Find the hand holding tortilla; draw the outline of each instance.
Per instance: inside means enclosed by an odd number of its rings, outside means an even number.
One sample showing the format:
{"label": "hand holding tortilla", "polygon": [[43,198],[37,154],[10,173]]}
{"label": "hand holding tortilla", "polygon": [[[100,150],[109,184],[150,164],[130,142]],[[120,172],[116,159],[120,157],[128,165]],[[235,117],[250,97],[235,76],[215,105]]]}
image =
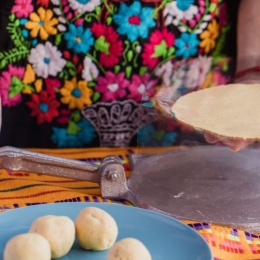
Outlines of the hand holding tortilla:
{"label": "hand holding tortilla", "polygon": [[172,110],[177,120],[184,124],[205,132],[205,136],[208,141],[213,143],[217,140],[223,141],[225,143],[235,150],[245,147],[248,144],[256,140],[260,140],[260,104],[259,100],[260,94],[260,84],[232,84],[230,85],[225,85],[202,90],[190,93],[178,99],[172,107]]}

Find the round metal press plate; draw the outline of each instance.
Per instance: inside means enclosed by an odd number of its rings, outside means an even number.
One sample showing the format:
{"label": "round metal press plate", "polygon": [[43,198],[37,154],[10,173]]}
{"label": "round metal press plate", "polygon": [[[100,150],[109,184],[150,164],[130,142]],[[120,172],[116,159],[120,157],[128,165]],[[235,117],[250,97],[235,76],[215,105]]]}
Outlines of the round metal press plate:
{"label": "round metal press plate", "polygon": [[186,219],[198,221],[218,223],[235,227],[241,227],[253,230],[260,230],[260,150],[252,149],[245,149],[235,153],[230,151],[226,147],[204,146],[153,155],[133,155],[132,160],[134,168],[128,183],[130,190],[135,194],[137,198],[154,208],[180,219]]}

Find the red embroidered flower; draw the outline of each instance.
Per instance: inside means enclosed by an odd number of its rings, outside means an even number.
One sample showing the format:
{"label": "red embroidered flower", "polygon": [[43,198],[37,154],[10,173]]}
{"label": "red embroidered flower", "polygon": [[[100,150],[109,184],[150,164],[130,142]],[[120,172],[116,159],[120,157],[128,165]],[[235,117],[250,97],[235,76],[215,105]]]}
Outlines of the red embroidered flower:
{"label": "red embroidered flower", "polygon": [[46,87],[46,91],[50,94],[54,95],[55,93],[55,89],[57,89],[61,87],[61,84],[59,80],[57,79],[53,79],[47,78],[45,81]]}
{"label": "red embroidered flower", "polygon": [[26,103],[28,104],[27,105],[32,111],[30,115],[33,116],[37,117],[37,124],[41,124],[45,122],[51,123],[49,122],[51,122],[53,118],[58,116],[58,112],[57,109],[59,106],[59,102],[55,100],[55,96],[51,95],[50,95],[45,91],[43,91],[38,94],[32,94],[31,97],[31,101]]}
{"label": "red embroidered flower", "polygon": [[155,93],[155,87],[157,83],[157,81],[156,80],[152,80],[150,79],[150,75],[147,73],[146,72],[143,76],[133,75],[131,79],[131,83],[128,88],[128,89],[130,92],[130,94],[128,96],[129,99],[133,99],[139,102],[142,100],[142,97],[145,93],[146,97],[147,95],[150,97],[154,95]]}
{"label": "red embroidered flower", "polygon": [[119,36],[113,28],[108,26],[96,23],[95,23],[91,29],[92,32],[97,39],[95,42],[95,49],[101,52],[99,58],[99,60],[100,64],[106,68],[112,67],[119,62],[119,59],[122,54],[123,49],[123,45],[122,41],[118,40]]}
{"label": "red embroidered flower", "polygon": [[51,0],[37,0],[37,4],[42,6],[46,8],[48,8],[50,1]]}
{"label": "red embroidered flower", "polygon": [[[175,38],[173,34],[169,32],[168,32],[166,28],[165,28],[161,31],[157,30],[152,33],[150,39],[150,43],[145,44],[144,47],[144,51],[142,55],[143,63],[145,65],[150,69],[152,69],[158,64],[160,56],[161,57],[165,58],[168,56],[166,55],[171,55],[174,51],[173,46],[175,42]],[[168,52],[171,51],[171,53]]]}

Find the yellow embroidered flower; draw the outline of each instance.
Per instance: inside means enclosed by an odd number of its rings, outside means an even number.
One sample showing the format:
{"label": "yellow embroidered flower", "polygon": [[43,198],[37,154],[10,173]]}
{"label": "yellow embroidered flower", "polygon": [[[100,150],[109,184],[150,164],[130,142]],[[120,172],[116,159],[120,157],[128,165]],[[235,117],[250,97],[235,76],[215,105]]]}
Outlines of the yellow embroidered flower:
{"label": "yellow embroidered flower", "polygon": [[31,89],[28,87],[24,87],[22,91],[23,94],[32,94],[32,89]]}
{"label": "yellow embroidered flower", "polygon": [[69,105],[69,109],[72,109],[76,108],[81,109],[86,105],[90,105],[92,102],[90,98],[91,97],[93,93],[92,89],[91,89],[87,87],[87,82],[85,81],[79,81],[78,83],[75,77],[70,81],[65,81],[65,83],[63,87],[60,91],[60,92],[63,97],[61,98],[61,102]]}
{"label": "yellow embroidered flower", "polygon": [[23,79],[23,83],[28,84],[29,84],[35,81],[35,73],[31,65],[29,64],[26,65],[26,69]]}
{"label": "yellow embroidered flower", "polygon": [[200,36],[200,37],[202,40],[200,44],[200,47],[204,48],[206,53],[209,53],[215,46],[217,37],[219,36],[219,26],[215,19],[213,22],[208,25],[207,30],[203,32]]}
{"label": "yellow embroidered flower", "polygon": [[53,27],[58,24],[58,19],[54,18],[53,17],[53,11],[49,9],[45,9],[41,7],[37,9],[37,13],[34,12],[30,14],[30,21],[29,21],[25,24],[25,28],[31,30],[30,35],[34,38],[38,36],[38,33],[43,41],[48,39],[49,35],[54,35],[57,33],[57,29]]}
{"label": "yellow embroidered flower", "polygon": [[43,79],[38,79],[36,80],[34,86],[35,84],[35,89],[37,93],[41,92],[43,83],[42,80]]}

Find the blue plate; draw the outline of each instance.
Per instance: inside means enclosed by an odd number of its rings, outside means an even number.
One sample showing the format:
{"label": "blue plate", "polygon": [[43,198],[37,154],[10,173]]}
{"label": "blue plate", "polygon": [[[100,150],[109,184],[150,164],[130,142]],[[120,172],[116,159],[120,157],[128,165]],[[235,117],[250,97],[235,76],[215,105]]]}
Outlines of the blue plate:
{"label": "blue plate", "polygon": [[[73,221],[82,208],[93,206],[100,208],[106,211],[114,217],[118,225],[119,231],[118,240],[128,237],[133,237],[143,242],[151,253],[153,260],[212,260],[213,258],[211,251],[208,245],[202,237],[198,233],[188,226],[174,219],[167,216],[150,211],[132,207],[114,204],[84,203],[59,203],[55,204],[46,204],[22,208],[0,213],[0,259],[3,254],[3,250],[6,243],[11,237],[18,234],[27,232],[31,224],[35,218],[49,214],[56,215],[64,215],[70,217]],[[76,242],[68,254],[59,260],[84,260],[88,259],[95,260],[105,260],[108,251],[98,252],[90,252],[82,250]]]}

